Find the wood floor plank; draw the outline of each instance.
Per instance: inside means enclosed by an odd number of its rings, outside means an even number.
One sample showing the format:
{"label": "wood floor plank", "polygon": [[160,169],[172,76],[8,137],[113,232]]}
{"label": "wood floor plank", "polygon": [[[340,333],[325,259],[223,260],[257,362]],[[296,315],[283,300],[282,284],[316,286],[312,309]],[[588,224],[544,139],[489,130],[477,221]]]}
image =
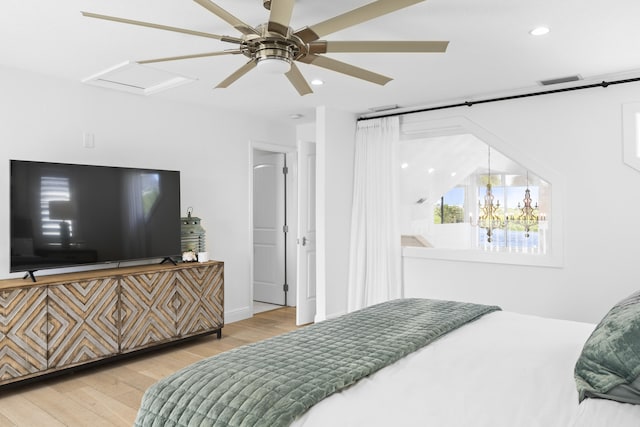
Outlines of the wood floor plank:
{"label": "wood floor plank", "polygon": [[211,335],[135,356],[130,358],[26,385],[0,390],[0,427],[46,426],[51,427],[65,426],[70,427],[83,426],[100,427],[115,426],[130,427],[134,422],[144,391],[156,381],[198,360],[215,355],[239,346],[258,341],[296,329],[295,322],[295,308],[284,308],[258,314],[252,318],[230,324],[224,327],[221,341]]}
{"label": "wood floor plank", "polygon": [[107,372],[110,375],[112,375],[119,380],[127,384],[131,387],[137,390],[145,390],[155,382],[152,378],[139,372],[139,371],[130,368],[126,365],[125,365],[115,367]]}
{"label": "wood floor plank", "polygon": [[108,422],[112,425],[119,426],[133,426],[137,412],[137,408],[132,408],[121,402],[109,396],[102,393],[98,390],[90,387],[85,387],[69,393],[69,397],[73,399],[77,402],[82,403],[95,417]]}
{"label": "wood floor plank", "polygon": [[17,427],[17,425],[0,413],[0,427]]}
{"label": "wood floor plank", "polygon": [[[51,387],[39,387],[24,396],[31,402],[66,426],[72,425],[77,426],[107,427],[114,426],[106,420],[100,418],[96,418],[96,414],[86,410],[85,403],[72,400],[67,398],[65,394],[58,392]],[[59,404],[64,401],[64,405]]]}
{"label": "wood floor plank", "polygon": [[[1,401],[2,413],[5,417],[17,426],[36,426],[59,427],[64,427],[65,425],[56,419],[56,417],[46,411],[38,404],[33,403],[23,395],[11,396]],[[59,412],[64,411],[63,407],[66,402],[61,400]]]}
{"label": "wood floor plank", "polygon": [[132,391],[115,397],[116,400],[133,409],[137,412],[140,406],[141,402],[141,394],[137,391]]}

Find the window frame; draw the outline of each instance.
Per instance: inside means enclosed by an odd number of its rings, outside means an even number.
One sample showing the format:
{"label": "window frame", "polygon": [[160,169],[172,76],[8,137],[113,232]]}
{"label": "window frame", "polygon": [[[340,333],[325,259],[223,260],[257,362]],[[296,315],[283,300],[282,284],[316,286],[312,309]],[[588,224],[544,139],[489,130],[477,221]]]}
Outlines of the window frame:
{"label": "window frame", "polygon": [[402,248],[402,256],[406,258],[418,258],[438,260],[506,264],[561,268],[564,264],[563,223],[563,202],[565,185],[562,176],[544,164],[540,163],[523,153],[513,144],[508,144],[490,132],[465,117],[459,116],[440,119],[426,120],[418,115],[402,116],[400,131],[400,142],[415,139],[442,136],[449,136],[469,133],[473,135],[510,158],[526,167],[551,185],[552,190],[550,207],[546,209],[549,214],[550,222],[549,251],[545,254],[531,254],[496,252],[488,252],[476,249],[456,249],[411,247],[407,246]]}

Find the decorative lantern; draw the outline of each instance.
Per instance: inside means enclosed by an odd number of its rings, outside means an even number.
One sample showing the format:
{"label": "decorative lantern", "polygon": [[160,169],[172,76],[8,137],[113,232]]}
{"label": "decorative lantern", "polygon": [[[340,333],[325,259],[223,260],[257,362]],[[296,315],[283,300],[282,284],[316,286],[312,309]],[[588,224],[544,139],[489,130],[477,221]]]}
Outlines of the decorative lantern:
{"label": "decorative lantern", "polygon": [[181,217],[181,248],[182,252],[191,251],[195,253],[205,252],[205,231],[201,225],[201,219],[197,217],[192,217],[192,208],[190,207],[187,212],[187,217]]}

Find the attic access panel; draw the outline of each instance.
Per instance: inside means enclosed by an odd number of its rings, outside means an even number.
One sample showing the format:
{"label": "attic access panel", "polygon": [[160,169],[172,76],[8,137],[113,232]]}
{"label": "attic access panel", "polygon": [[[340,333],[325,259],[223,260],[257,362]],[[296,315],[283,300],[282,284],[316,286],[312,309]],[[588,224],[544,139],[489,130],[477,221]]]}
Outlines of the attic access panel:
{"label": "attic access panel", "polygon": [[140,95],[149,95],[196,81],[196,79],[188,77],[129,61],[122,63],[82,80],[83,83],[89,84],[101,87],[123,91]]}

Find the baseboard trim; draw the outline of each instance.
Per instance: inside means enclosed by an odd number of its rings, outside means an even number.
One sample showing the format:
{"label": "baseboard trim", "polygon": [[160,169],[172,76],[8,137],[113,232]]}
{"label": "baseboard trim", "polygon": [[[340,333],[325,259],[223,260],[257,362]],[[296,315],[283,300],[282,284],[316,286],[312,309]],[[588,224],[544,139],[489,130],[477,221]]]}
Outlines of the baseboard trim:
{"label": "baseboard trim", "polygon": [[225,320],[225,324],[233,323],[239,321],[247,319],[253,317],[253,310],[251,306],[245,307],[229,311],[225,311],[224,316]]}

